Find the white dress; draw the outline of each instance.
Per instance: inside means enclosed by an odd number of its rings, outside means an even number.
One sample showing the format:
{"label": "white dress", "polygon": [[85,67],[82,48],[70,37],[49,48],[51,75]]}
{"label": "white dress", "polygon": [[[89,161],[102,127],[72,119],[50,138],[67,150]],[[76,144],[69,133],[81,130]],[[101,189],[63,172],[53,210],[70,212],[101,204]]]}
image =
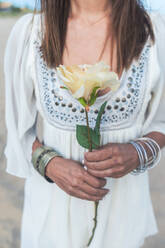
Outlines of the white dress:
{"label": "white dress", "polygon": [[[64,157],[82,161],[84,150],[76,141],[75,128],[77,123],[85,123],[84,114],[80,104],[70,96],[68,92],[60,89],[61,82],[57,76],[55,70],[48,68],[42,58],[42,54],[39,49],[41,35],[40,30],[40,15],[36,15],[32,23],[32,13],[21,18],[14,27],[9,38],[6,50],[5,59],[6,107],[6,121],[8,132],[8,138],[5,153],[7,160],[7,172],[20,177],[26,178],[25,189],[25,197],[22,226],[21,248],[85,248],[93,227],[94,203],[69,196],[55,184],[49,183],[34,170],[31,161],[32,144],[36,137],[36,122],[37,114],[40,113],[43,119],[43,142],[61,153]],[[98,98],[95,105],[90,109],[90,126],[94,125],[97,111],[102,103],[106,100],[108,101],[107,107],[101,123],[102,144],[113,142],[124,143],[153,131],[157,131],[165,134],[165,116],[163,112],[165,104],[165,19],[159,15],[151,14],[155,32],[156,41],[153,46],[149,40],[146,44],[138,61],[134,61],[128,71],[124,71],[121,80],[121,86],[115,94],[109,93]],[[90,248],[138,248],[142,246],[145,237],[156,234],[158,231],[152,206],[149,189],[148,172],[137,176],[130,174],[118,179],[108,178],[107,185],[111,191],[99,204],[98,225],[93,242],[91,243]]]}

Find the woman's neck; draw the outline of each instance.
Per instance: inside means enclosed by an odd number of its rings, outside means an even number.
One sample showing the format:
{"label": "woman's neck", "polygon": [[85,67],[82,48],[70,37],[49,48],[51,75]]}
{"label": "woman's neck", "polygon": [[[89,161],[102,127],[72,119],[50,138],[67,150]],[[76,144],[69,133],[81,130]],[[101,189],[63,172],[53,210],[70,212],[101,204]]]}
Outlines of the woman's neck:
{"label": "woman's neck", "polygon": [[110,1],[108,0],[71,0],[71,11],[70,16],[73,18],[77,18],[77,17],[81,18],[81,17],[85,18],[90,21],[91,20],[92,20],[109,12],[110,14]]}

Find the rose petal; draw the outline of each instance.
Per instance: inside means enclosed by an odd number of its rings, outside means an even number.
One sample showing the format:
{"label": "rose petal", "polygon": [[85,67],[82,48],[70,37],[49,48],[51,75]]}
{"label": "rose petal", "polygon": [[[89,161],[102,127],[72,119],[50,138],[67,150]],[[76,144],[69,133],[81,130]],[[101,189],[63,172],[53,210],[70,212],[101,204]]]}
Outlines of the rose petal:
{"label": "rose petal", "polygon": [[102,62],[97,63],[89,68],[87,71],[87,73],[97,73],[103,71],[110,71],[110,66],[105,63],[106,62],[100,61]]}
{"label": "rose petal", "polygon": [[73,95],[74,98],[78,99],[84,96],[84,94],[85,88],[83,84]]}
{"label": "rose petal", "polygon": [[70,80],[64,76],[60,69],[57,69],[57,74],[59,78],[65,82],[71,83],[70,82]]}
{"label": "rose petal", "polygon": [[116,91],[120,86],[120,82],[117,80],[111,80],[110,82],[108,81],[104,83],[104,87],[108,87],[111,88],[112,91]]}

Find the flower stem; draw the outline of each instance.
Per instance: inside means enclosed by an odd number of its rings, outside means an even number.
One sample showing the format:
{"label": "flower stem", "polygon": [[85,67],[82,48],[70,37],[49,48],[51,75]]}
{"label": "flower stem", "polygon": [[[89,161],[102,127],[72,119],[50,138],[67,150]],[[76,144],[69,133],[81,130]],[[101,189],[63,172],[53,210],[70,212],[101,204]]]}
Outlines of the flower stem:
{"label": "flower stem", "polygon": [[95,200],[95,216],[93,220],[94,220],[94,226],[92,232],[92,234],[88,242],[87,247],[89,247],[93,239],[97,225],[97,216],[98,210],[99,202],[96,202]]}
{"label": "flower stem", "polygon": [[[88,242],[87,247],[89,247],[94,237],[95,232],[97,225],[97,218],[98,208],[99,202],[95,201],[94,204],[94,206],[95,208],[93,222],[94,220],[94,226],[92,230],[92,234]],[[88,135],[89,147],[89,151],[92,152],[92,142],[90,134],[90,130],[89,123],[88,113],[87,109],[85,109],[86,119],[88,131]]]}
{"label": "flower stem", "polygon": [[88,113],[86,109],[85,108],[86,119],[88,132],[88,136],[89,146],[89,151],[92,152],[92,142],[90,134],[90,129],[89,124]]}

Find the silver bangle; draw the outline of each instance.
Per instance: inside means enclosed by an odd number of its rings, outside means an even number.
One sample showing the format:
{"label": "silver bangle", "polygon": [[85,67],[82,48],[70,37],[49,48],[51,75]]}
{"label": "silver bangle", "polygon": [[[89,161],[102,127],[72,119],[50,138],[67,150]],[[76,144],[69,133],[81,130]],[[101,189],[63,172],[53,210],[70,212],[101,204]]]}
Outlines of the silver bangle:
{"label": "silver bangle", "polygon": [[148,144],[152,147],[154,154],[154,158],[155,158],[153,162],[152,160],[152,162],[148,167],[148,169],[154,168],[160,161],[161,159],[161,153],[162,155],[160,147],[156,141],[151,138],[147,137],[143,137],[137,140],[139,140],[148,142]]}
{"label": "silver bangle", "polygon": [[[147,137],[142,137],[144,138],[140,138],[134,141],[130,141],[129,143],[133,145],[135,148],[138,154],[139,159],[140,163],[138,167],[131,172],[131,174],[135,175],[139,175],[141,173],[145,172],[145,171],[154,167],[158,164],[161,158],[161,150],[159,146],[156,141],[152,139]],[[148,157],[147,153],[144,147],[141,142],[142,142],[147,145],[151,152],[152,156],[150,157]]]}
{"label": "silver bangle", "polygon": [[137,141],[137,142],[141,148],[142,149],[145,161],[145,165],[148,161],[148,156],[146,151],[144,147],[141,143],[142,142]]}
{"label": "silver bangle", "polygon": [[51,151],[44,154],[44,155],[40,160],[38,170],[40,174],[44,177],[45,177],[45,171],[46,167],[51,160],[56,157],[60,155],[58,153],[54,151]]}
{"label": "silver bangle", "polygon": [[147,142],[143,140],[141,140],[150,150],[152,154],[152,155],[148,160],[148,165],[147,165],[149,170],[149,168],[152,168],[152,164],[153,164],[157,157],[157,153],[155,153],[155,151],[151,145]]}
{"label": "silver bangle", "polygon": [[144,161],[143,154],[139,145],[140,144],[138,144],[134,141],[130,141],[129,143],[133,145],[136,150],[137,151],[140,163],[140,165],[135,169],[131,172],[131,174],[136,175],[137,175],[144,172],[144,165],[145,165]]}
{"label": "silver bangle", "polygon": [[41,146],[34,151],[32,155],[32,163],[34,167],[39,173],[41,175],[45,178],[48,182],[53,183],[53,181],[45,175],[45,171],[46,167],[50,161],[51,160],[55,157],[57,157],[57,156],[61,157],[58,153],[51,148],[46,146]]}
{"label": "silver bangle", "polygon": [[42,157],[44,154],[45,153],[49,151],[52,151],[53,149],[49,147],[45,146],[41,146],[39,147],[32,153],[32,157],[31,161],[35,169],[37,170],[38,166],[39,166],[39,162]]}

